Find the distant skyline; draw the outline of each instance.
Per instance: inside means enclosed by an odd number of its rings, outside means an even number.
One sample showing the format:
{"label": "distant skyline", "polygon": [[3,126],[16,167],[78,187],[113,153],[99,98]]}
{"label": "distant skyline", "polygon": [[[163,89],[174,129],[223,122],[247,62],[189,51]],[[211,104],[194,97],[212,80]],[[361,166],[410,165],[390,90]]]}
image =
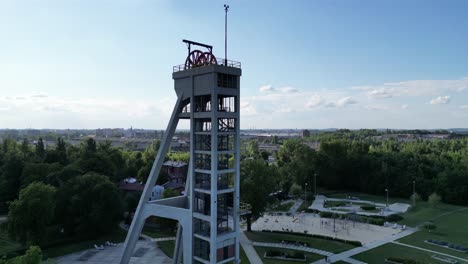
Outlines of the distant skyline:
{"label": "distant skyline", "polygon": [[[19,0],[0,2],[0,128],[33,128],[86,129],[110,127],[165,129],[176,98],[173,88],[172,66],[184,63],[187,50],[181,39],[188,39],[213,45],[215,56],[224,57],[224,2],[231,6],[228,16],[228,58],[242,63],[243,75],[241,79],[241,128],[306,128],[313,129],[336,128],[370,128],[423,129],[468,127],[468,28],[468,1],[405,1],[401,0],[389,1],[246,1],[165,1],[135,0],[100,1]],[[182,122],[178,128],[185,129],[188,123]]]}

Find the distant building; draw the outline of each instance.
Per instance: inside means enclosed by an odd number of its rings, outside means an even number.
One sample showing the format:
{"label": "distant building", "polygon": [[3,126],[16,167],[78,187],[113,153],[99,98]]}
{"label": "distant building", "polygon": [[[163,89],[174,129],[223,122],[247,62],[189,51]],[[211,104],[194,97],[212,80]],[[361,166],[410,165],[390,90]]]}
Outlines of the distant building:
{"label": "distant building", "polygon": [[162,170],[164,170],[167,174],[169,178],[169,182],[178,183],[185,183],[186,178],[187,174],[187,170],[188,168],[187,163],[176,161],[167,161],[163,163]]}
{"label": "distant building", "polygon": [[164,187],[159,185],[155,185],[152,191],[150,200],[158,200],[162,198],[163,198],[163,193],[165,189]]}
{"label": "distant building", "polygon": [[310,131],[306,129],[304,129],[301,134],[302,138],[309,137],[310,137]]}
{"label": "distant building", "polygon": [[130,177],[126,178],[120,182],[119,181],[118,187],[121,191],[122,190],[130,192],[138,191],[141,192],[143,191],[145,185],[143,183],[139,182],[134,178],[133,177]]}
{"label": "distant building", "polygon": [[262,151],[266,151],[272,153],[277,152],[279,149],[279,145],[275,144],[262,143],[258,145],[259,150]]}

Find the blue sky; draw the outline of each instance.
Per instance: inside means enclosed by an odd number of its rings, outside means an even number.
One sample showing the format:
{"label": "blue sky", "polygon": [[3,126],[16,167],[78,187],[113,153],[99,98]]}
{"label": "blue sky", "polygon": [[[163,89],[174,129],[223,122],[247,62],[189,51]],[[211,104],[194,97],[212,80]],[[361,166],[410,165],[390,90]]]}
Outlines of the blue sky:
{"label": "blue sky", "polygon": [[[243,74],[241,81],[241,128],[434,128],[468,127],[468,2],[464,1],[264,1],[225,1],[230,4],[228,58],[242,62]],[[215,56],[224,57],[224,22],[223,1],[146,1],[142,0],[86,1],[0,1],[0,128],[85,128],[114,127],[165,128],[175,100],[171,75],[173,66],[184,62],[187,50],[181,39],[188,39],[213,45]]]}

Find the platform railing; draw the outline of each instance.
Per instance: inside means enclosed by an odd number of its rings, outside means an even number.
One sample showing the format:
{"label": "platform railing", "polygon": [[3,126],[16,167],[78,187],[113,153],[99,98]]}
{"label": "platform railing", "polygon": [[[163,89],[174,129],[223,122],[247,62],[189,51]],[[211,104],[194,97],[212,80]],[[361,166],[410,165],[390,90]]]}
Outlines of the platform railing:
{"label": "platform railing", "polygon": [[[224,66],[237,68],[241,68],[241,62],[234,61],[230,60],[226,60],[221,58],[219,58],[216,60],[216,64],[219,65]],[[187,68],[185,64],[183,64],[179,65],[173,66],[173,72],[177,72],[185,70],[190,69],[190,68]],[[204,65],[200,65],[192,66],[191,68],[202,67],[209,65],[211,64],[202,64]]]}

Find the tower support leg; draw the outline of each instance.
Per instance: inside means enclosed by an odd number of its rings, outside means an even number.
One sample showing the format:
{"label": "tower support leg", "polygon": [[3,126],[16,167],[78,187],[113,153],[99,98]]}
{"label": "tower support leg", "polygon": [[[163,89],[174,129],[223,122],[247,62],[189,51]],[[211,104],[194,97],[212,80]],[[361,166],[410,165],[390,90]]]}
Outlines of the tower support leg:
{"label": "tower support leg", "polygon": [[179,94],[166,130],[164,134],[162,143],[154,162],[141,197],[136,211],[133,218],[129,231],[128,231],[124,245],[124,249],[120,264],[128,264],[134,250],[147,216],[145,206],[149,200],[153,188],[156,182],[165,157],[170,147],[173,136],[179,120],[179,115],[181,108],[183,94]]}

